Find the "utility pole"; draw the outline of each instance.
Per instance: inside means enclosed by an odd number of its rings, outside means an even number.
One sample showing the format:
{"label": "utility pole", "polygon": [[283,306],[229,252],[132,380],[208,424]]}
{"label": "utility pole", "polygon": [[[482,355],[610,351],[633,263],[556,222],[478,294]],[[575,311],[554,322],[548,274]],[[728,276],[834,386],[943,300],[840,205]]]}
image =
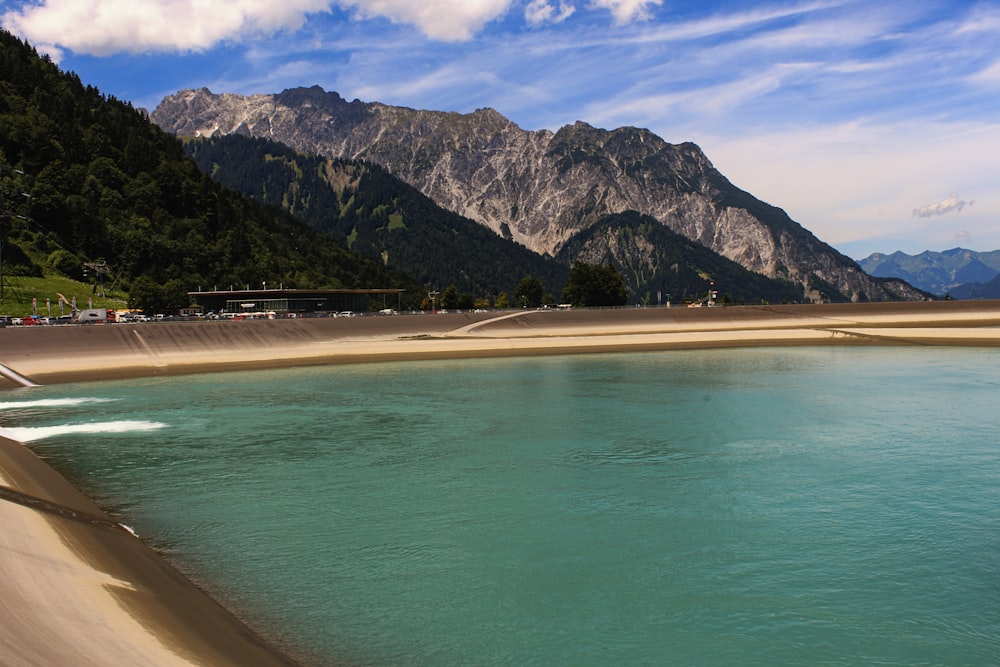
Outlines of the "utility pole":
{"label": "utility pole", "polygon": [[93,292],[94,294],[98,294],[98,283],[100,286],[100,296],[106,297],[104,285],[104,275],[110,273],[110,269],[105,260],[101,259],[94,262],[85,262],[84,267],[95,272],[95,278]]}

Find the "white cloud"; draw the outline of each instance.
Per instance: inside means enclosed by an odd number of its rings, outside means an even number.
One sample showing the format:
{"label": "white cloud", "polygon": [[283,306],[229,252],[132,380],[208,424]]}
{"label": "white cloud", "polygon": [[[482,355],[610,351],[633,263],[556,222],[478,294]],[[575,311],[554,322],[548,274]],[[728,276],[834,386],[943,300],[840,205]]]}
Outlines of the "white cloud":
{"label": "white cloud", "polygon": [[337,0],[337,4],[344,8],[353,10],[358,18],[382,17],[396,23],[414,25],[429,38],[442,41],[465,41],[470,39],[487,24],[503,15],[513,5],[513,0]]}
{"label": "white cloud", "polygon": [[964,207],[972,203],[960,200],[957,194],[953,193],[949,198],[932,204],[926,205],[913,209],[913,216],[922,218],[946,214],[954,211],[961,212]]}
{"label": "white cloud", "polygon": [[984,34],[992,39],[1000,28],[1000,9],[986,5],[979,5],[972,8],[968,15],[963,18],[954,31],[956,35],[960,35],[972,33]]}
{"label": "white cloud", "polygon": [[549,23],[559,23],[565,20],[575,12],[575,6],[571,3],[560,0],[558,7],[548,0],[531,0],[525,8],[525,18],[527,23],[532,26],[537,26]]}
{"label": "white cloud", "polygon": [[617,25],[623,25],[635,21],[648,20],[652,18],[649,6],[658,6],[662,5],[663,0],[591,0],[589,7],[596,9],[606,9],[610,11]]}
{"label": "white cloud", "polygon": [[996,155],[1000,153],[1000,124],[969,122],[941,123],[920,121],[891,124],[860,121],[773,131],[752,136],[693,134],[692,138],[704,149],[717,168],[736,185],[765,201],[785,209],[791,217],[823,240],[857,257],[877,251],[947,249],[958,230],[943,220],[913,219],[913,201],[923,201],[927,192],[940,191],[942,185],[976,192],[976,205],[961,214],[962,228],[982,243],[1000,247],[996,220],[1000,218],[1000,186],[995,181]]}
{"label": "white cloud", "polygon": [[[5,12],[0,19],[4,28],[27,38],[42,50],[57,58],[63,48],[79,53],[103,56],[115,53],[188,52],[204,51],[226,41],[238,41],[300,28],[311,15],[339,7],[358,20],[381,18],[397,24],[413,26],[431,40],[447,42],[469,41],[488,24],[506,14],[520,0],[120,0],[40,0]],[[533,26],[563,22],[577,10],[571,0],[528,0],[524,10],[525,21]],[[650,18],[649,7],[661,4],[663,0],[593,0],[590,9],[609,10],[618,25]]]}
{"label": "white cloud", "polygon": [[979,84],[989,86],[995,86],[1000,85],[1000,60],[999,60],[982,69],[969,77],[969,81],[975,84]]}
{"label": "white cloud", "polygon": [[658,124],[663,118],[692,119],[693,124],[703,127],[716,124],[722,119],[737,115],[740,108],[773,94],[789,81],[814,69],[814,65],[806,63],[788,63],[774,66],[728,81],[681,90],[669,85],[658,86],[671,92],[646,94],[640,89],[626,90],[586,107],[582,116],[603,127],[613,127],[624,124],[648,127]]}
{"label": "white cloud", "polygon": [[[282,31],[294,31],[302,26],[311,14],[330,11],[334,5],[350,11],[356,19],[384,18],[396,23],[413,25],[429,38],[442,41],[467,41],[491,21],[503,15],[516,0],[142,0],[43,0],[37,4],[25,4],[20,9],[7,11],[0,19],[6,29],[26,37],[42,50],[54,56],[62,49],[102,56],[118,53],[171,52],[195,52],[207,50],[222,42],[269,35]],[[560,3],[559,13],[567,12],[566,3]]]}
{"label": "white cloud", "polygon": [[[805,4],[756,8],[745,11],[722,13],[675,23],[666,23],[658,24],[629,39],[640,42],[663,42],[688,41],[731,34],[751,33],[755,30],[771,22],[779,20],[798,19],[835,6],[836,2],[822,0]],[[835,34],[813,35],[820,39],[842,38],[853,31],[845,32],[837,26]]]}
{"label": "white cloud", "polygon": [[223,2],[208,0],[147,0],[139,3],[134,0],[45,0],[39,4],[26,4],[19,10],[7,11],[0,20],[6,29],[25,36],[42,50],[56,56],[62,47],[81,53],[103,56],[118,52],[135,53],[164,51],[194,52],[206,50],[223,41],[299,28],[308,14],[329,10],[329,0],[282,0],[263,2],[256,0],[230,0]]}

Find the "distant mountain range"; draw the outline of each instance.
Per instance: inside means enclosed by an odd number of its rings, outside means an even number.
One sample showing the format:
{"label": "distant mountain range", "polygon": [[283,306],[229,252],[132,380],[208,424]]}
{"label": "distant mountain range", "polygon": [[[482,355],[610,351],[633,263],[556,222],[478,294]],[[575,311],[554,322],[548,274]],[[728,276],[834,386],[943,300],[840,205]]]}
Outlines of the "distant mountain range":
{"label": "distant mountain range", "polygon": [[859,264],[868,273],[876,277],[899,278],[918,288],[939,296],[946,295],[961,299],[1000,298],[1000,251],[978,252],[961,248],[956,248],[940,252],[926,251],[914,256],[899,251],[889,254],[875,253],[861,260]]}
{"label": "distant mountain range", "polygon": [[[667,252],[657,244],[674,242],[657,233],[663,227],[765,277],[796,284],[796,300],[867,301],[923,299],[929,296],[900,279],[870,277],[854,262],[791,220],[784,211],[760,201],[727,181],[694,143],[670,144],[648,131],[631,127],[605,131],[580,122],[555,131],[525,131],[492,109],[482,109],[466,114],[425,111],[347,100],[316,87],[291,89],[277,95],[215,94],[206,89],[181,91],[164,99],[150,116],[163,129],[178,136],[207,137],[233,134],[271,139],[307,154],[377,164],[443,206],[542,256],[556,257],[564,264],[587,257],[611,261],[638,293],[652,293],[656,283],[645,278],[650,275],[667,276],[670,269],[683,267],[675,261],[664,267],[660,262]],[[628,234],[596,230],[585,245],[578,235],[612,216],[633,212],[654,225],[627,223]]]}

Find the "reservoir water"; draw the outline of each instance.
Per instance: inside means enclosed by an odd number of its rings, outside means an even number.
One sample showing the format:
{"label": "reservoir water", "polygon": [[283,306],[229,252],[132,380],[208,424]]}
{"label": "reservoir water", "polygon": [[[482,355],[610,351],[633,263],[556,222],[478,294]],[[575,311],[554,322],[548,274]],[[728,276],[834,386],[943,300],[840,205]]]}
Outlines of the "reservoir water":
{"label": "reservoir water", "polygon": [[312,664],[389,665],[996,665],[1000,650],[1000,350],[983,349],[837,347],[703,351],[339,366],[41,387],[0,393],[0,423],[151,543],[201,586],[288,652]]}

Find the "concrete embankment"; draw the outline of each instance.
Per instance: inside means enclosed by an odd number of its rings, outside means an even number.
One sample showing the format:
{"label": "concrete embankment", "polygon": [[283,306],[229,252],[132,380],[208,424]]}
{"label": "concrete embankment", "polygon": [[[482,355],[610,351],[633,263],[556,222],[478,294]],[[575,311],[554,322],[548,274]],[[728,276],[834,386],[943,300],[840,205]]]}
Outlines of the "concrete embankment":
{"label": "concrete embankment", "polygon": [[32,666],[73,665],[84,667],[114,665],[158,665],[176,667],[199,665],[251,665],[290,666],[297,663],[265,643],[243,623],[182,576],[163,559],[19,443],[7,438],[0,428],[0,572],[0,664]]}
{"label": "concrete embankment", "polygon": [[71,381],[346,362],[624,350],[791,344],[996,344],[994,327],[1000,326],[1000,301],[942,301],[865,304],[751,306],[707,308],[630,308],[609,310],[523,311],[500,313],[469,313],[234,321],[204,321],[66,326],[7,327],[0,332],[0,388]]}
{"label": "concrete embankment", "polygon": [[131,324],[104,324],[10,327],[0,330],[0,362],[9,372],[0,376],[0,387],[22,384],[10,375],[16,374],[29,381],[40,383],[199,372],[237,368],[270,367],[307,362],[310,349],[319,357],[329,352],[321,347],[337,340],[358,340],[441,334],[449,330],[486,318],[487,314],[448,314],[444,315],[223,321],[183,321]]}

